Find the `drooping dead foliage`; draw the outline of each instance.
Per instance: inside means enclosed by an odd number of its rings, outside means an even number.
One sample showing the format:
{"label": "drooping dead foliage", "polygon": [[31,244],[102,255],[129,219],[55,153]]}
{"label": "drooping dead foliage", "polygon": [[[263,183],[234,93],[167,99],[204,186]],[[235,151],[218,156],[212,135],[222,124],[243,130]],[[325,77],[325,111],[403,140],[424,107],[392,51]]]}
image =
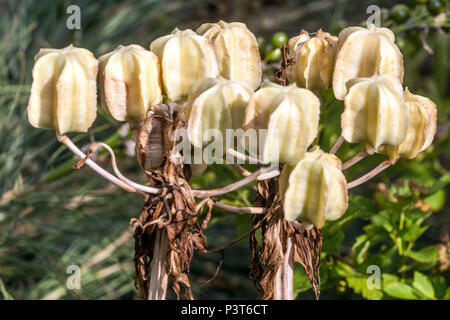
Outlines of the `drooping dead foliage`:
{"label": "drooping dead foliage", "polygon": [[273,298],[274,292],[274,283],[277,272],[283,263],[283,259],[287,249],[287,239],[291,237],[294,253],[294,260],[300,263],[304,268],[306,274],[312,285],[317,298],[319,297],[320,291],[320,277],[319,273],[320,261],[320,253],[322,242],[321,231],[314,228],[309,231],[287,221],[283,218],[283,214],[281,202],[278,190],[278,178],[271,179],[259,182],[257,186],[256,206],[266,207],[267,211],[265,215],[254,215],[252,219],[252,226],[260,225],[262,234],[261,243],[257,242],[256,230],[250,234],[250,243],[252,255],[250,276],[255,283],[260,294],[259,299],[267,300]]}

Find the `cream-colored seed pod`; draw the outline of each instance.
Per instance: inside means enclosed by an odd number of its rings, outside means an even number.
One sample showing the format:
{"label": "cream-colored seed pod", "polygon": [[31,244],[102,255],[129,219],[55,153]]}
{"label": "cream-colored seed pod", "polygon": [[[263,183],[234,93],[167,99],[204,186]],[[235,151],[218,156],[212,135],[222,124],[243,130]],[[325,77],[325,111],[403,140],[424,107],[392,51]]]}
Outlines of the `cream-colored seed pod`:
{"label": "cream-colored seed pod", "polygon": [[340,218],[345,212],[348,206],[348,199],[346,179],[341,170],[341,162],[336,156],[325,153],[316,146],[311,151],[306,153],[304,158],[295,166],[285,166],[282,171],[279,182],[281,199],[283,204],[284,216],[286,220],[291,221],[299,220],[313,225],[317,228],[322,228],[327,220],[335,220]]}
{"label": "cream-colored seed pod", "polygon": [[184,101],[187,97],[190,85],[193,80],[203,77],[215,77],[219,75],[219,70],[213,47],[206,38],[197,34],[193,31],[189,29],[181,31],[176,29],[169,35],[161,37],[153,41],[150,46],[150,50],[159,57],[163,87],[170,100],[175,101]]}
{"label": "cream-colored seed pod", "polygon": [[219,67],[220,75],[226,79],[242,81],[247,83],[255,91],[260,85],[262,75],[261,62],[257,41],[255,37],[245,24],[236,22],[228,23],[221,21],[217,23],[206,23],[202,25],[197,29],[197,33],[206,37],[214,47]]}
{"label": "cream-colored seed pod", "polygon": [[405,89],[404,94],[404,99],[408,108],[409,115],[408,128],[406,139],[397,147],[382,147],[377,151],[390,156],[391,160],[395,161],[400,157],[411,159],[415,158],[418,154],[430,146],[436,133],[437,125],[437,109],[435,103],[428,98],[410,93],[408,89]]}
{"label": "cream-colored seed pod", "polygon": [[185,109],[189,115],[188,126],[187,130],[189,139],[194,146],[199,148],[209,143],[212,140],[207,131],[211,129],[216,129],[221,131],[224,144],[226,141],[226,129],[235,129],[242,128],[243,118],[245,111],[247,105],[253,92],[246,83],[232,80],[209,78],[203,78],[196,81],[193,85],[193,89],[188,99]]}
{"label": "cream-colored seed pod", "polygon": [[138,45],[131,45],[127,46],[119,46],[113,51],[100,57],[99,60],[99,72],[101,99],[101,103],[104,110],[114,118],[119,121],[139,122],[145,119],[147,111],[153,106],[162,102],[158,57],[151,52],[146,50]]}
{"label": "cream-colored seed pod", "polygon": [[391,74],[381,75],[370,78],[360,78],[352,80],[350,89],[344,101],[345,109],[341,117],[341,122],[342,134],[345,140],[351,143],[366,143],[368,153],[372,153],[382,146],[398,146],[405,140],[408,127],[408,109],[403,98],[403,89],[401,84],[397,77]]}
{"label": "cream-colored seed pod", "polygon": [[267,129],[267,135],[262,147],[258,152],[263,155],[263,162],[267,163],[279,161],[280,163],[294,165],[302,159],[308,147],[314,140],[318,132],[318,128],[320,108],[320,100],[310,91],[303,88],[299,88],[294,84],[287,86],[282,86],[274,83],[264,82],[261,87],[252,97],[246,109],[243,126],[244,130],[253,129]]}
{"label": "cream-colored seed pod", "polygon": [[310,38],[308,32],[304,30],[297,36],[290,39],[288,43],[290,55],[294,60],[294,64],[288,66],[287,71],[288,81],[296,83],[299,87],[303,87],[313,91],[318,92],[330,88],[332,76],[338,45],[338,38],[328,33],[324,32],[320,29],[313,38]]}
{"label": "cream-colored seed pod", "polygon": [[394,74],[400,82],[403,82],[404,69],[403,64],[403,56],[394,41],[395,37],[392,31],[386,28],[380,28],[372,25],[367,28],[355,27],[346,28],[340,32],[339,37],[338,51],[336,59],[333,77],[333,88],[335,96],[338,100],[343,100],[348,91],[348,81],[355,78],[368,77],[390,73]]}
{"label": "cream-colored seed pod", "polygon": [[37,128],[54,129],[59,135],[69,132],[86,132],[95,120],[97,108],[96,87],[96,81],[98,66],[98,61],[89,50],[70,46],[60,49],[41,49],[36,55],[32,74],[33,78],[30,97],[27,110],[29,123]]}

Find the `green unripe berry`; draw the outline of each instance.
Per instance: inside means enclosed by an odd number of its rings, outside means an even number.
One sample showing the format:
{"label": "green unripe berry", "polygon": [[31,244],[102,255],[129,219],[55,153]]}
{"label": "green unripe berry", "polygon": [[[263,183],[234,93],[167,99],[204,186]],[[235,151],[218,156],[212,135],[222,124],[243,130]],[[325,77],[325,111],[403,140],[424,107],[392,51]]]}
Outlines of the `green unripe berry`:
{"label": "green unripe berry", "polygon": [[282,53],[280,48],[275,48],[275,49],[267,54],[264,60],[267,62],[276,61],[280,60],[282,56]]}
{"label": "green unripe berry", "polygon": [[429,0],[427,4],[427,8],[430,14],[434,16],[438,15],[444,11],[444,7],[445,7],[443,2],[439,0]]}
{"label": "green unripe berry", "polygon": [[391,9],[390,14],[390,15],[394,21],[398,23],[402,23],[409,19],[410,14],[409,9],[407,6],[403,4],[398,4],[400,5],[396,5]]}
{"label": "green unripe berry", "polygon": [[287,44],[288,38],[288,36],[283,32],[277,32],[273,35],[272,40],[272,42],[273,46],[277,48],[284,44]]}

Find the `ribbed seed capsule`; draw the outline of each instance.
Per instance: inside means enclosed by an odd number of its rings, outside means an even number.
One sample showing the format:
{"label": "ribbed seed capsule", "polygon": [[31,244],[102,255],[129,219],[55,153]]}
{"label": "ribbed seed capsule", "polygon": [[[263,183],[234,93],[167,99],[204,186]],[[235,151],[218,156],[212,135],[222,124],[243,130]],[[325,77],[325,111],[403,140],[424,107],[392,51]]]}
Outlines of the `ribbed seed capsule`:
{"label": "ribbed seed capsule", "polygon": [[341,162],[336,156],[325,153],[316,146],[310,152],[306,153],[304,158],[295,166],[285,166],[282,171],[279,182],[281,199],[283,204],[284,216],[286,220],[291,221],[299,220],[313,225],[318,228],[322,228],[327,220],[335,220],[340,218],[345,212],[348,206],[348,202],[347,185],[346,180],[341,170]]}
{"label": "ribbed seed capsule", "polygon": [[205,37],[198,35],[193,31],[188,29],[181,31],[176,29],[169,35],[161,37],[153,41],[150,46],[150,50],[158,56],[161,66],[161,72],[163,87],[170,100],[175,101],[182,101],[186,99],[188,94],[190,84],[194,80],[203,77],[216,77],[219,73],[217,62],[215,55],[214,50],[209,42]]}
{"label": "ribbed seed capsule", "polygon": [[380,28],[372,25],[367,28],[355,27],[350,27],[341,31],[339,35],[339,45],[335,65],[333,79],[333,88],[335,96],[338,100],[343,100],[348,90],[348,81],[355,78],[368,77],[390,73],[396,76],[400,82],[403,82],[404,69],[403,66],[403,56],[394,41],[395,37],[391,30],[384,28]]}
{"label": "ribbed seed capsule", "polygon": [[189,115],[188,126],[188,135],[191,142],[195,147],[199,148],[209,143],[212,140],[207,131],[211,129],[216,129],[221,131],[224,143],[226,138],[226,129],[237,129],[242,127],[244,113],[247,105],[253,92],[245,83],[231,80],[210,78],[202,78],[193,83],[192,92],[189,97],[185,109]]}
{"label": "ribbed seed capsule", "polygon": [[62,49],[41,49],[35,57],[35,64],[33,68],[33,79],[27,111],[30,124],[37,128],[54,129],[59,135],[68,132],[86,132],[95,120],[97,108],[96,87],[96,81],[98,66],[98,62],[92,53],[86,49],[78,48],[71,45]]}
{"label": "ribbed seed capsule", "polygon": [[146,50],[138,45],[131,45],[127,46],[119,46],[113,51],[100,57],[99,60],[99,73],[101,97],[101,103],[104,110],[114,118],[119,121],[139,122],[145,119],[147,111],[153,106],[162,102],[158,57],[151,52]]}
{"label": "ribbed seed capsule", "polygon": [[410,93],[408,89],[405,89],[404,94],[404,99],[408,108],[409,118],[406,138],[398,147],[390,147],[388,146],[379,148],[378,152],[389,155],[390,159],[394,161],[400,157],[411,159],[415,158],[418,154],[430,146],[436,133],[437,123],[437,109],[435,104],[428,98]]}
{"label": "ribbed seed capsule", "polygon": [[147,117],[140,127],[136,142],[136,153],[138,161],[141,167],[146,170],[149,171],[159,168],[162,163],[165,153],[170,150],[171,144],[172,127],[170,122],[176,109],[175,107],[164,104],[160,104],[152,107],[148,113]]}
{"label": "ribbed seed capsule", "polygon": [[290,39],[288,43],[289,47],[290,57],[294,58],[294,64],[288,66],[287,71],[288,80],[295,83],[300,87],[306,88],[316,93],[329,88],[331,84],[332,74],[334,66],[338,44],[338,38],[328,33],[324,32],[320,29],[313,38],[310,38],[308,32],[304,30],[297,36]]}
{"label": "ribbed seed capsule", "polygon": [[302,159],[308,147],[314,140],[318,132],[318,127],[320,108],[320,101],[312,92],[306,89],[299,88],[294,84],[287,86],[282,86],[268,82],[264,82],[261,87],[252,97],[246,109],[244,120],[244,130],[253,129],[267,129],[267,135],[264,143],[259,143],[263,148],[257,152],[263,155],[263,161],[266,163],[279,161],[280,163],[294,165]]}
{"label": "ribbed seed capsule", "polygon": [[398,146],[405,140],[408,127],[408,109],[403,98],[403,89],[401,84],[395,75],[387,74],[370,78],[360,78],[352,80],[352,85],[344,101],[345,109],[341,117],[342,134],[345,140],[351,143],[366,143],[368,153],[372,153],[382,146]]}
{"label": "ribbed seed capsule", "polygon": [[219,67],[220,75],[226,79],[242,81],[247,83],[254,91],[260,86],[262,72],[261,67],[261,61],[257,41],[255,37],[245,24],[236,22],[228,23],[220,21],[217,23],[206,23],[202,25],[197,29],[197,33],[207,38],[214,47]]}

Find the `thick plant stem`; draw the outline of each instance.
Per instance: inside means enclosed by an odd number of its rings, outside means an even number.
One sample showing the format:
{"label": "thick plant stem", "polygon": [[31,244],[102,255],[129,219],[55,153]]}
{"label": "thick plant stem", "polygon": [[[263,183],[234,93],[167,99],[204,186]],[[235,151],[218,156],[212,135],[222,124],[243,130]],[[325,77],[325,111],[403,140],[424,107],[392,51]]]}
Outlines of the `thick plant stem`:
{"label": "thick plant stem", "polygon": [[275,279],[274,288],[273,300],[293,300],[293,285],[294,277],[293,273],[294,269],[294,253],[293,249],[292,240],[289,236],[286,241],[286,251],[284,254],[283,263],[279,268],[276,275]]}
{"label": "thick plant stem", "polygon": [[156,229],[156,238],[154,244],[154,246],[152,262],[150,278],[150,285],[148,295],[148,300],[165,300],[166,296],[168,281],[168,275],[166,271],[165,261],[168,250],[168,244],[167,231],[164,229]]}

